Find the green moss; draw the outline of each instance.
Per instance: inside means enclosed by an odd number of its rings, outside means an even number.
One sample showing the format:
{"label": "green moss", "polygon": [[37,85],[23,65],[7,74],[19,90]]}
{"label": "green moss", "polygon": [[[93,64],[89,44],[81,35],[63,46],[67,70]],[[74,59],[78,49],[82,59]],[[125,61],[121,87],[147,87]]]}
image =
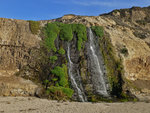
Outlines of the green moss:
{"label": "green moss", "polygon": [[55,63],[55,61],[59,58],[56,56],[50,56],[50,61],[51,63]]}
{"label": "green moss", "polygon": [[86,26],[82,24],[72,24],[72,29],[77,36],[78,40],[77,41],[77,47],[79,51],[83,48],[82,47],[84,48],[83,44],[86,40],[87,42],[87,35]]}
{"label": "green moss", "polygon": [[52,74],[57,75],[55,76],[59,77],[59,85],[63,87],[68,87],[68,75],[66,71],[67,70],[67,66],[66,65],[62,65],[63,67],[56,66],[52,71],[51,69]]}
{"label": "green moss", "polygon": [[45,44],[48,48],[49,50],[51,49],[55,52],[57,51],[55,45],[54,40],[55,42],[55,40],[58,36],[59,35],[61,39],[62,40],[67,41],[71,41],[73,38],[74,33],[77,37],[77,47],[79,51],[83,48],[84,48],[84,43],[87,39],[87,37],[86,26],[81,24],[65,24],[57,22],[53,22],[55,23],[48,23],[46,27],[45,28],[45,36],[46,36],[45,40]]}
{"label": "green moss", "polygon": [[60,37],[61,39],[67,41],[71,41],[73,37],[72,29],[70,24],[65,24],[61,26]]}
{"label": "green moss", "polygon": [[94,32],[96,35],[96,36],[103,37],[104,36],[103,27],[99,26],[92,26],[91,28]]}
{"label": "green moss", "polygon": [[62,63],[62,67],[65,74],[65,77],[68,81],[68,72],[67,65],[63,64]]}
{"label": "green moss", "polygon": [[29,22],[29,26],[32,33],[34,34],[38,34],[39,28],[40,30],[40,23],[37,21],[30,21],[32,20],[28,21]]}
{"label": "green moss", "polygon": [[79,38],[77,42],[77,49],[80,51],[82,47],[82,42],[83,42],[81,38]]}
{"label": "green moss", "polygon": [[78,38],[80,38],[84,41],[88,40],[87,39],[87,35],[86,26],[82,24],[78,24],[77,27],[76,31],[77,33]]}
{"label": "green moss", "polygon": [[57,79],[59,78],[53,78],[52,81],[54,81],[54,82],[59,80]]}
{"label": "green moss", "polygon": [[65,54],[65,50],[61,47],[58,51],[58,52],[60,55],[64,55]]}
{"label": "green moss", "polygon": [[59,27],[55,24],[51,23],[48,23],[44,29],[44,31],[46,38],[44,40],[46,46],[49,50],[53,50],[55,53],[57,50],[55,46],[55,41],[58,36],[58,35],[60,31]]}

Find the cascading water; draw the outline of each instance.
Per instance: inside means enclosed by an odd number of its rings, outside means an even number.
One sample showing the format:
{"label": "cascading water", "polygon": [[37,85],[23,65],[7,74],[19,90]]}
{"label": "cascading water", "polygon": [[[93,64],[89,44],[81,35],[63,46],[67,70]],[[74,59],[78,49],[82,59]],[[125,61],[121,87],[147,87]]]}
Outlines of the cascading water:
{"label": "cascading water", "polygon": [[[83,91],[82,92],[83,88],[81,82],[79,71],[80,70],[76,69],[72,61],[71,62],[70,53],[70,45],[68,42],[68,47],[67,52],[69,64],[69,69],[68,67],[69,74],[71,81],[73,87],[78,95],[79,100],[83,102],[87,101],[86,97]],[[77,84],[77,79],[79,81]]]}
{"label": "cascading water", "polygon": [[95,43],[94,42],[94,36],[92,31],[89,27],[88,31],[89,39],[89,50],[88,48],[89,54],[88,54],[90,61],[90,69],[91,71],[93,84],[96,92],[97,93],[106,97],[110,96],[109,95],[107,89],[107,87],[104,76],[104,68],[103,63],[101,59],[103,59],[100,57],[102,57],[100,54],[98,55],[99,52],[97,50],[100,48],[97,48]]}

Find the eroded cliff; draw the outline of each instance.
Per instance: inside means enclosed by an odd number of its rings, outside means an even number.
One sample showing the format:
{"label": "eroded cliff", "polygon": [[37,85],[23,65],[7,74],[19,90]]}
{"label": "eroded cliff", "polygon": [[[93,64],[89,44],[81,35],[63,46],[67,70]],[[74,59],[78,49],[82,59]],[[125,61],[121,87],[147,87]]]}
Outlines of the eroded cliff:
{"label": "eroded cliff", "polygon": [[34,95],[34,91],[37,87],[36,85],[29,81],[23,80],[22,78],[16,77],[15,78],[14,73],[18,72],[21,68],[31,62],[30,57],[32,49],[35,48],[39,47],[39,41],[41,40],[37,35],[33,35],[30,30],[29,26],[29,22],[23,20],[19,20],[9,19],[0,18],[0,62],[0,88],[0,95],[10,96],[12,95],[16,96],[17,95],[21,95],[25,96],[30,95]]}

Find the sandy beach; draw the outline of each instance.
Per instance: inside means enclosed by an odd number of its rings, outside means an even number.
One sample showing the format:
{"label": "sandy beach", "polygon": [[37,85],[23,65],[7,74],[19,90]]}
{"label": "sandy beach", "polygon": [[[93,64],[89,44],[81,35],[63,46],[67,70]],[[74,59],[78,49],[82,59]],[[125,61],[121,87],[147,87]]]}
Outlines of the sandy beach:
{"label": "sandy beach", "polygon": [[41,99],[33,97],[0,97],[0,113],[150,113],[150,103],[146,102],[133,102],[115,103],[91,103],[85,102],[87,103],[71,102],[59,102],[45,99]]}

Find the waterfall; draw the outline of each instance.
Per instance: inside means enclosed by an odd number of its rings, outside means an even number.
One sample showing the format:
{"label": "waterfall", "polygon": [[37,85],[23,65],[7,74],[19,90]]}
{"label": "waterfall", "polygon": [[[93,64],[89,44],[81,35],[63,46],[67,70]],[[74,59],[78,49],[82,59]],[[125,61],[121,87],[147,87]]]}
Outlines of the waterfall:
{"label": "waterfall", "polygon": [[[68,62],[69,66],[68,70],[69,72],[69,76],[71,80],[71,83],[73,87],[78,95],[79,100],[83,102],[87,101],[87,100],[83,91],[82,92],[83,88],[81,82],[80,76],[78,68],[75,68],[75,66],[71,60],[70,55],[70,44],[68,43],[67,53],[69,64]],[[78,80],[78,84],[77,82]]]}
{"label": "waterfall", "polygon": [[88,36],[89,34],[89,50],[88,48],[89,54],[88,54],[90,61],[90,67],[92,78],[93,83],[96,93],[97,93],[106,97],[108,97],[107,85],[106,84],[104,76],[104,68],[103,64],[104,65],[101,57],[103,57],[99,54],[101,53],[97,51],[99,51],[99,47],[97,48],[95,43],[94,42],[94,36],[92,31],[89,27],[88,31],[89,29],[88,34],[89,32]]}

